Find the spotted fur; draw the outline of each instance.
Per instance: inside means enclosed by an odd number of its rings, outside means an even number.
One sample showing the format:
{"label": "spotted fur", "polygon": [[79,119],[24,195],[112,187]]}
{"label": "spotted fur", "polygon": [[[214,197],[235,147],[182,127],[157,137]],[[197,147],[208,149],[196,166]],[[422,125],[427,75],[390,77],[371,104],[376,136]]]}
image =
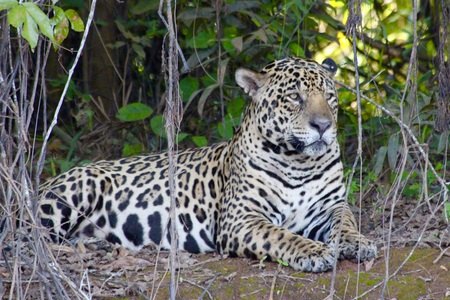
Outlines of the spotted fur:
{"label": "spotted fur", "polygon": [[[287,58],[271,62],[260,73],[240,68],[236,73],[236,81],[252,98],[239,129],[231,140],[206,147],[181,151],[177,154],[176,197],[177,203],[176,216],[179,248],[194,253],[217,251],[223,254],[260,259],[264,257],[274,260],[280,259],[298,270],[320,272],[332,268],[336,246],[340,258],[367,260],[376,257],[376,246],[358,232],[355,220],[344,199],[343,170],[339,146],[336,140],[337,96],[332,77],[337,65],[328,58],[322,66],[311,60],[296,58]],[[171,237],[169,233],[169,174],[167,152],[100,162],[73,169],[46,183],[41,190],[40,214],[42,223],[50,228],[52,236],[58,240],[70,237],[99,237],[131,249],[139,249],[146,244],[156,244],[166,249],[170,248]]]}

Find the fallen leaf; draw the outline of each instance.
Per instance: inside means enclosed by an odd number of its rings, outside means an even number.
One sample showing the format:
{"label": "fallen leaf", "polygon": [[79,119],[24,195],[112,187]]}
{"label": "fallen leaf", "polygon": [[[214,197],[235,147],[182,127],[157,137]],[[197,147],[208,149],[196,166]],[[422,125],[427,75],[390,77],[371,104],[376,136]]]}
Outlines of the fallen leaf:
{"label": "fallen leaf", "polygon": [[129,256],[125,257],[121,257],[114,261],[109,264],[97,266],[99,270],[110,271],[119,269],[124,270],[132,270],[137,271],[137,270],[145,268],[151,265],[149,261],[142,259]]}
{"label": "fallen leaf", "polygon": [[77,245],[77,250],[81,253],[85,254],[87,251],[85,246],[83,242],[81,241],[83,240],[78,240]]}
{"label": "fallen leaf", "polygon": [[122,247],[121,247],[119,251],[118,257],[124,257],[128,256],[130,252],[126,249]]}
{"label": "fallen leaf", "polygon": [[365,267],[365,271],[367,272],[371,270],[374,264],[375,260],[376,259],[372,259],[369,261],[367,261],[364,263]]}
{"label": "fallen leaf", "polygon": [[225,277],[224,279],[229,282],[236,276],[237,272],[232,272],[232,273],[226,276]]}
{"label": "fallen leaf", "polygon": [[72,247],[67,246],[58,244],[51,244],[51,249],[55,251],[69,253],[76,253],[76,250]]}
{"label": "fallen leaf", "polygon": [[418,276],[418,278],[427,283],[430,282],[432,282],[432,278],[422,277],[424,276]]}

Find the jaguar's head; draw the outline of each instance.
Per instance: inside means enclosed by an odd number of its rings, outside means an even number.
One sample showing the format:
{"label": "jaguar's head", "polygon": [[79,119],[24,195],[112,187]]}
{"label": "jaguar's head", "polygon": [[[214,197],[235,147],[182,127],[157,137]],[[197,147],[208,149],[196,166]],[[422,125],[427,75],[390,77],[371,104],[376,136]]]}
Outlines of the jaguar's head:
{"label": "jaguar's head", "polygon": [[336,138],[336,124],[338,105],[337,92],[332,78],[337,68],[334,60],[326,59],[321,65],[312,60],[296,58],[285,58],[273,62],[263,68],[261,72],[256,72],[246,69],[238,69],[236,73],[236,81],[253,99],[253,121],[261,137],[276,147],[284,148],[289,151],[295,151],[310,156],[318,156],[323,155]]}

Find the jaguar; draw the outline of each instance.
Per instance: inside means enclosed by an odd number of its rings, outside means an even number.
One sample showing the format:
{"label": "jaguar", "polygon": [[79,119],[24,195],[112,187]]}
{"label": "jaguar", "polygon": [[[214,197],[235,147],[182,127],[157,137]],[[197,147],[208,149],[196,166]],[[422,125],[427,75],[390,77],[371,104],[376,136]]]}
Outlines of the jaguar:
{"label": "jaguar", "polygon": [[[177,248],[193,253],[215,252],[232,257],[246,257],[254,259],[280,260],[297,270],[309,272],[322,272],[331,269],[338,258],[359,262],[374,259],[377,254],[376,244],[358,232],[355,219],[346,201],[340,149],[337,140],[337,127],[338,97],[333,79],[338,66],[329,57],[321,64],[309,59],[289,57],[272,61],[259,72],[244,68],[237,69],[235,76],[236,82],[251,98],[239,126],[231,140],[203,147],[178,151],[175,155],[176,167],[175,180]],[[69,238],[99,238],[132,250],[139,250],[145,245],[157,245],[163,249],[171,249],[170,222],[169,157],[167,152],[101,161],[74,168],[50,180],[41,187],[39,211],[42,224],[48,228],[53,239],[60,242]]]}

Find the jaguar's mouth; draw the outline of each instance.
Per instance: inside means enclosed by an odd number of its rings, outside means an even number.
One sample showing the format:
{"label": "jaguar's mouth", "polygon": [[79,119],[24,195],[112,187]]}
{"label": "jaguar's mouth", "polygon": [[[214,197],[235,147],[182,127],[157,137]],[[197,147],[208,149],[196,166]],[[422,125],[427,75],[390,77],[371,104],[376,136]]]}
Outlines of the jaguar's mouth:
{"label": "jaguar's mouth", "polygon": [[305,149],[311,150],[313,152],[321,152],[329,145],[321,138],[309,144],[305,145],[305,143],[294,137],[289,142],[295,149],[297,152],[301,153],[305,152]]}
{"label": "jaguar's mouth", "polygon": [[309,146],[305,146],[305,148],[309,148],[314,152],[321,152],[329,145],[326,142],[321,139],[317,141],[308,145]]}

